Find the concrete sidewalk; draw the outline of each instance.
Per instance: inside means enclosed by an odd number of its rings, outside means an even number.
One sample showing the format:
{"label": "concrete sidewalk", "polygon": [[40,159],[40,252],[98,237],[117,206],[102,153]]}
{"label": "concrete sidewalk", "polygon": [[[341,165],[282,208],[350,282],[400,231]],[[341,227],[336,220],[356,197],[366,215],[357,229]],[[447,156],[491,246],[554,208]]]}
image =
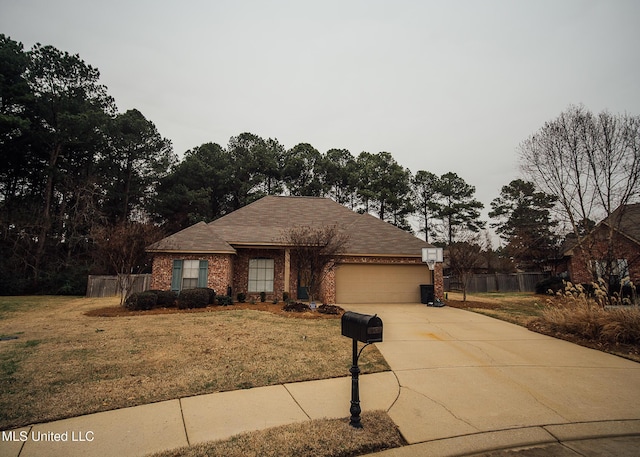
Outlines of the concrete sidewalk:
{"label": "concrete sidewalk", "polygon": [[[98,413],[27,427],[4,433],[0,442],[0,457],[97,456],[139,457],[151,453],[204,442],[228,438],[236,434],[320,418],[340,418],[349,417],[351,377],[296,383],[203,395]],[[397,398],[399,390],[396,378],[392,372],[361,375],[361,398],[366,398],[362,405],[363,410],[388,410]]]}
{"label": "concrete sidewalk", "polygon": [[[386,409],[410,445],[378,454],[387,457],[470,455],[474,453],[495,457],[512,455],[512,448],[533,447],[517,456],[639,455],[640,431],[640,364],[534,333],[521,327],[469,312],[451,308],[432,308],[414,304],[350,306],[353,311],[379,315],[384,323],[384,342],[377,345],[394,371],[361,376],[361,398],[363,410]],[[149,453],[225,438],[240,433],[319,418],[343,418],[349,416],[350,376],[191,397],[77,417],[1,433],[0,456],[142,456]]]}

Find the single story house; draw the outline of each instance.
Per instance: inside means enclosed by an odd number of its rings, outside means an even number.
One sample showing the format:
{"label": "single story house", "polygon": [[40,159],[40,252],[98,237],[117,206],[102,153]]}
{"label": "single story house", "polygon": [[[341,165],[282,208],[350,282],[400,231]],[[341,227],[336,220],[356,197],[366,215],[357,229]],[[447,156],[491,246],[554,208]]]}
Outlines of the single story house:
{"label": "single story house", "polygon": [[[583,240],[581,246],[577,242],[575,236],[568,237],[563,250],[563,254],[566,264],[566,270],[571,281],[578,284],[592,283],[593,279],[592,271],[600,272],[609,271],[612,276],[609,280],[611,284],[616,283],[628,276],[636,285],[640,284],[640,203],[623,206],[616,209],[610,216],[599,223],[594,228]],[[613,253],[609,255],[609,233],[613,229]],[[608,270],[603,264],[608,260],[613,263]]]}
{"label": "single story house", "polygon": [[442,265],[437,263],[433,273],[421,259],[422,248],[432,246],[409,233],[368,214],[360,214],[327,198],[309,197],[267,196],[209,223],[200,222],[155,243],[146,249],[153,255],[151,289],[179,290],[196,287],[211,287],[219,294],[225,294],[231,289],[234,299],[237,293],[245,293],[248,299],[255,299],[264,291],[268,300],[281,299],[286,291],[291,299],[303,300],[307,298],[303,272],[299,272],[291,260],[291,247],[284,242],[286,230],[292,227],[336,226],[348,234],[348,240],[335,268],[324,279],[319,299],[326,303],[420,303],[420,284],[433,284],[436,298],[443,298]]}

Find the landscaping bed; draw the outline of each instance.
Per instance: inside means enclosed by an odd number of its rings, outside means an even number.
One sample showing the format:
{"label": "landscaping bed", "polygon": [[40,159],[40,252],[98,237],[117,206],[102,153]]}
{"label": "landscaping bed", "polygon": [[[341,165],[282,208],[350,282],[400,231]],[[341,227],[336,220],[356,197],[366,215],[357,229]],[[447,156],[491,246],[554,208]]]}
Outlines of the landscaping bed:
{"label": "landscaping bed", "polygon": [[[462,301],[461,294],[449,292],[449,299],[445,301],[449,306],[473,311],[523,326],[533,331],[584,346],[640,362],[640,310],[632,307],[621,307],[632,314],[621,319],[625,326],[615,319],[617,313],[616,309],[606,310],[600,307],[574,305],[570,298],[571,307],[564,303],[561,298],[542,295],[516,293],[510,294],[489,293],[468,295],[468,301]],[[606,327],[610,329],[611,337],[600,330]],[[620,340],[620,335],[626,335],[625,339]]]}
{"label": "landscaping bed", "polygon": [[223,306],[217,305],[210,305],[204,308],[200,308],[180,309],[176,307],[155,308],[148,310],[132,311],[118,305],[102,307],[90,310],[85,313],[87,316],[96,317],[120,317],[150,315],[173,314],[184,314],[218,312],[244,310],[263,311],[280,316],[307,319],[335,319],[340,317],[341,313],[333,314],[323,313],[316,311],[308,311],[298,312],[286,311],[282,308],[286,305],[282,302],[276,304],[264,302],[259,302],[254,304],[248,303],[235,303],[232,305]]}

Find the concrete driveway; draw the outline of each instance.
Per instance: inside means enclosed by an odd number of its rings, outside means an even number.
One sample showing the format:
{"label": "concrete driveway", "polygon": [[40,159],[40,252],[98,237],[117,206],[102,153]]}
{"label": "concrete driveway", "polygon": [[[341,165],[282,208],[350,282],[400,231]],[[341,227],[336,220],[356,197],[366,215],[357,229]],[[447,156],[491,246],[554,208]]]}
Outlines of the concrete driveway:
{"label": "concrete driveway", "polygon": [[569,433],[579,424],[582,430],[592,431],[591,435],[598,435],[603,427],[614,433],[616,429],[632,433],[640,433],[640,364],[618,357],[532,332],[522,327],[467,311],[448,307],[432,308],[416,304],[401,305],[349,305],[344,307],[352,311],[380,315],[384,325],[384,342],[377,345],[398,379],[400,394],[388,412],[410,444],[477,434],[491,437],[485,432],[534,433]]}

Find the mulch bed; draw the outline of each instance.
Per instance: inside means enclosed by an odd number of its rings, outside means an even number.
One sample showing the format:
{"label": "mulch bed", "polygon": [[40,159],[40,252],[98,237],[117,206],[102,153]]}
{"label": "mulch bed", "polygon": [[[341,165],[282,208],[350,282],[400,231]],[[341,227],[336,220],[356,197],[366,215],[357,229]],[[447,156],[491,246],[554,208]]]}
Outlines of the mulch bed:
{"label": "mulch bed", "polygon": [[316,311],[300,312],[288,312],[283,310],[284,303],[273,304],[273,303],[239,303],[227,306],[212,305],[205,308],[179,309],[174,307],[168,308],[158,308],[149,310],[137,311],[132,311],[128,310],[122,306],[113,306],[94,309],[86,312],[85,315],[92,317],[123,317],[153,315],[166,314],[184,314],[199,313],[220,312],[238,310],[251,310],[262,311],[286,317],[309,319],[333,319],[340,318],[340,314],[324,314]]}
{"label": "mulch bed", "polygon": [[484,309],[496,309],[500,308],[500,304],[495,304],[483,302],[475,301],[471,301],[467,300],[466,302],[450,300],[446,300],[446,305],[454,308],[465,309],[471,308]]}

